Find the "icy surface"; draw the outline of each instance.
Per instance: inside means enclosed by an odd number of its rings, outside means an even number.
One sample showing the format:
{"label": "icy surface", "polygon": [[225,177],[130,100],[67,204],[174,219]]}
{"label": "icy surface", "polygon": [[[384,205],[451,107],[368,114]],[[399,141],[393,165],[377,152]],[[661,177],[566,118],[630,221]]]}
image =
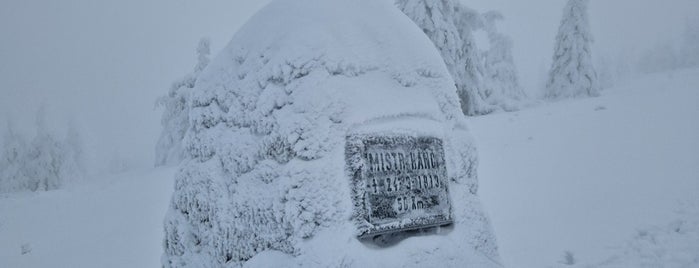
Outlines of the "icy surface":
{"label": "icy surface", "polygon": [[[261,252],[274,251],[295,257],[290,265],[332,267],[350,264],[358,266],[423,266],[436,259],[480,267],[500,267],[495,238],[477,197],[476,153],[464,122],[454,84],[439,54],[426,36],[388,0],[302,0],[298,1],[280,0],[272,3],[252,18],[201,74],[192,93],[190,120],[191,126],[184,139],[189,158],[177,174],[171,207],[165,220],[165,250],[162,261],[165,266],[240,266]],[[351,217],[353,208],[350,195],[350,178],[345,172],[345,136],[356,134],[386,133],[415,136],[428,135],[443,139],[455,221],[454,226],[434,236],[416,236],[383,251],[360,243]],[[393,253],[396,258],[382,258]]]}

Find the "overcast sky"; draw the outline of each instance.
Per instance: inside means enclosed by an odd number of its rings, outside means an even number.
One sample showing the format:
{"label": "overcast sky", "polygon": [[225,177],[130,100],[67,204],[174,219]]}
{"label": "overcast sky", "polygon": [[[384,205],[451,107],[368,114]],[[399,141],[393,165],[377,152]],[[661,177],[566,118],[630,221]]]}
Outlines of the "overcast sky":
{"label": "overcast sky", "polygon": [[[195,65],[195,47],[201,37],[210,37],[214,55],[228,42],[237,29],[269,0],[128,0],[116,1],[82,0],[0,0],[0,122],[5,129],[5,122],[9,117],[25,132],[31,133],[34,115],[41,103],[46,103],[52,128],[62,132],[66,121],[73,120],[85,134],[86,142],[95,159],[109,158],[118,153],[133,165],[146,167],[152,165],[154,146],[160,129],[159,114],[154,108],[155,99],[166,92],[172,82],[190,71]],[[634,54],[660,42],[677,39],[688,17],[699,16],[699,0],[592,0],[590,8],[591,25],[596,41],[594,53],[616,58],[620,53]],[[506,17],[500,29],[514,38],[515,56],[523,85],[530,94],[535,95],[550,63],[554,39],[565,0],[463,0],[467,5],[479,11],[500,10]]]}

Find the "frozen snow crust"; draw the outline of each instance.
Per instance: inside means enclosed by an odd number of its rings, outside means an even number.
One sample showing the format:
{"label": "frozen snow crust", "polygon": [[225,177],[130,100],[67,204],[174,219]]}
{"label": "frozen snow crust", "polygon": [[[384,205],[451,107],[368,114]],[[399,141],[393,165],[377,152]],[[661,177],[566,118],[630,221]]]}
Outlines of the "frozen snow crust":
{"label": "frozen snow crust", "polygon": [[[500,267],[495,238],[477,196],[476,152],[465,124],[454,84],[438,52],[428,38],[388,0],[276,0],[254,16],[200,75],[191,97],[190,127],[184,139],[188,157],[176,175],[175,189],[165,221],[163,265],[169,267],[301,266],[306,267]],[[415,235],[389,247],[381,247],[357,240],[350,194],[350,178],[345,173],[344,143],[347,135],[372,133],[433,136],[443,138],[455,224],[434,234]]]}

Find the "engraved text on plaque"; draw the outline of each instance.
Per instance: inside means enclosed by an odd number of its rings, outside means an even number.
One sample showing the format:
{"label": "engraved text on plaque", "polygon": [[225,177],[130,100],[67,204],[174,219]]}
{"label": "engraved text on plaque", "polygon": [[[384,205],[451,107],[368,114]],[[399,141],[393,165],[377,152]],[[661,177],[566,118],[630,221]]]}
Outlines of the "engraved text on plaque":
{"label": "engraved text on plaque", "polygon": [[354,216],[358,225],[360,238],[402,231],[448,224],[452,222],[448,191],[448,182],[442,140],[434,137],[390,136],[355,135],[347,137],[346,156],[348,172],[351,178],[352,194],[355,211]]}

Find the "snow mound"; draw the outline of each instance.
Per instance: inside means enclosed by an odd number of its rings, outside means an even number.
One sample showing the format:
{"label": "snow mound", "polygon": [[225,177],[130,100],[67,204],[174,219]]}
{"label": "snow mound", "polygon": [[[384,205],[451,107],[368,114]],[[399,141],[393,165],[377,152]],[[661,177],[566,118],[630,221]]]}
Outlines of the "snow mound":
{"label": "snow mound", "polygon": [[[390,267],[431,266],[441,263],[461,266],[500,267],[494,235],[477,197],[476,152],[464,122],[454,84],[439,54],[426,36],[388,0],[278,0],[270,4],[252,18],[199,76],[191,99],[190,126],[184,141],[188,157],[177,174],[171,205],[166,217],[163,265],[167,267],[208,267],[237,266],[275,263],[279,266],[309,266],[326,267],[349,266]],[[352,218],[353,206],[350,195],[350,178],[345,172],[344,144],[347,135],[373,133],[439,137],[443,139],[455,225],[431,235],[416,235],[390,247],[380,249],[358,241]]]}

